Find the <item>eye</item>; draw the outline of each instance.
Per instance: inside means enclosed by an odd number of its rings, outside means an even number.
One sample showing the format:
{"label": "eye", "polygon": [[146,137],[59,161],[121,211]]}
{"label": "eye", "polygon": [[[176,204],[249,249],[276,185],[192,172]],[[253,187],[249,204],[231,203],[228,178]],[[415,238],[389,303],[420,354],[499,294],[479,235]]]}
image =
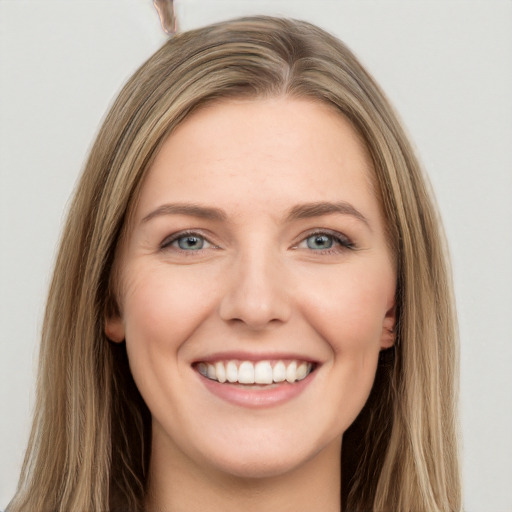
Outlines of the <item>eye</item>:
{"label": "eye", "polygon": [[325,234],[315,234],[308,237],[306,240],[307,247],[311,249],[318,250],[328,249],[332,248],[335,242],[333,236]]}
{"label": "eye", "polygon": [[205,244],[204,238],[197,236],[191,235],[181,237],[176,240],[178,247],[183,250],[199,250],[203,248]]}
{"label": "eye", "polygon": [[187,233],[181,233],[172,235],[163,241],[161,245],[161,249],[172,249],[189,252],[199,251],[205,249],[211,248],[212,244],[206,240],[206,238],[199,234],[191,232]]}
{"label": "eye", "polygon": [[296,247],[300,249],[309,249],[318,252],[330,253],[342,251],[346,249],[354,249],[355,245],[344,235],[338,232],[324,231],[320,231],[311,234],[301,241]]}

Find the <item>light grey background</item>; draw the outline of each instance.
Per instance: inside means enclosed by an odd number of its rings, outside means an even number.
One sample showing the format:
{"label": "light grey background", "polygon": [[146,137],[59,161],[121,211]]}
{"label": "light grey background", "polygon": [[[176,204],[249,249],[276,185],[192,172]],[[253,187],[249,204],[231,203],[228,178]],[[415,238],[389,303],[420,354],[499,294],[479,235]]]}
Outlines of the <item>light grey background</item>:
{"label": "light grey background", "polygon": [[[512,336],[509,321],[512,315],[512,6],[511,0],[456,1],[446,0],[387,1],[345,0],[332,1],[182,0],[177,2],[182,28],[186,29],[237,15],[259,13],[287,15],[312,21],[336,34],[352,48],[384,88],[401,115],[436,190],[451,247],[460,321],[462,374],[461,393],[461,429],[463,436],[463,471],[466,511],[503,512],[512,510]],[[39,332],[46,292],[60,230],[71,191],[102,116],[124,81],[165,39],[150,0],[0,0],[0,429],[0,509],[4,508],[14,491],[29,430]]]}

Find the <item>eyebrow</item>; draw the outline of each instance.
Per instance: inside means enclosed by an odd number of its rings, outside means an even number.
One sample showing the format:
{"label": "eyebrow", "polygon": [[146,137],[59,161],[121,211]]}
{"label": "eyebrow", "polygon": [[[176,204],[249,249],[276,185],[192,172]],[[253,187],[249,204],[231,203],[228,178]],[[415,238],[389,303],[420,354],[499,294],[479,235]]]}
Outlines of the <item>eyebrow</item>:
{"label": "eyebrow", "polygon": [[362,213],[349,203],[344,201],[338,202],[315,202],[298,205],[292,208],[288,213],[287,220],[290,221],[315,217],[332,214],[350,215],[362,222],[371,230],[371,226],[367,218]]}
{"label": "eyebrow", "polygon": [[145,223],[158,216],[165,215],[179,214],[211,220],[221,221],[226,220],[227,216],[223,210],[211,207],[206,207],[195,204],[165,204],[152,211],[142,219],[141,223]]}
{"label": "eyebrow", "polygon": [[[286,217],[286,222],[291,222],[297,220],[317,217],[325,215],[336,214],[349,215],[357,219],[362,222],[371,230],[371,226],[368,220],[362,213],[349,203],[344,201],[338,202],[316,202],[301,204],[297,205],[290,209]],[[160,206],[151,212],[142,219],[141,223],[145,223],[158,216],[169,215],[186,215],[210,220],[221,221],[227,220],[227,214],[222,210],[218,208],[201,206],[193,203],[168,203]]]}

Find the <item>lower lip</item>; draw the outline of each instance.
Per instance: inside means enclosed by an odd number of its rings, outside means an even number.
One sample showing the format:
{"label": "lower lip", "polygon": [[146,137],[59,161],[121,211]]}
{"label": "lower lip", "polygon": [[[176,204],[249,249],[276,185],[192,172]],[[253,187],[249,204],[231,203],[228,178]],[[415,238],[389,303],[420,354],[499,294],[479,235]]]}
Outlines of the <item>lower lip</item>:
{"label": "lower lip", "polygon": [[287,382],[277,383],[263,387],[255,387],[236,384],[222,383],[209,379],[198,373],[197,374],[205,386],[211,393],[224,400],[235,405],[250,408],[265,408],[279,405],[291,400],[301,394],[308,386],[312,381],[317,371],[313,371],[305,378],[292,384]]}

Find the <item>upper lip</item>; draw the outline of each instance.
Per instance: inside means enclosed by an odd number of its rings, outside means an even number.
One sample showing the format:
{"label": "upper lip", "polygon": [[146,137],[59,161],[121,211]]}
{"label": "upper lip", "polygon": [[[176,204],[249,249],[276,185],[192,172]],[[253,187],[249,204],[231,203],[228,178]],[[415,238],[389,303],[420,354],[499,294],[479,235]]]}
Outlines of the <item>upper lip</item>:
{"label": "upper lip", "polygon": [[194,360],[193,364],[201,362],[210,363],[214,363],[218,361],[227,361],[232,360],[257,362],[262,361],[293,360],[304,361],[317,364],[318,360],[310,356],[304,354],[289,352],[265,352],[259,353],[255,352],[235,351],[231,351],[227,352],[218,352],[201,357]]}

